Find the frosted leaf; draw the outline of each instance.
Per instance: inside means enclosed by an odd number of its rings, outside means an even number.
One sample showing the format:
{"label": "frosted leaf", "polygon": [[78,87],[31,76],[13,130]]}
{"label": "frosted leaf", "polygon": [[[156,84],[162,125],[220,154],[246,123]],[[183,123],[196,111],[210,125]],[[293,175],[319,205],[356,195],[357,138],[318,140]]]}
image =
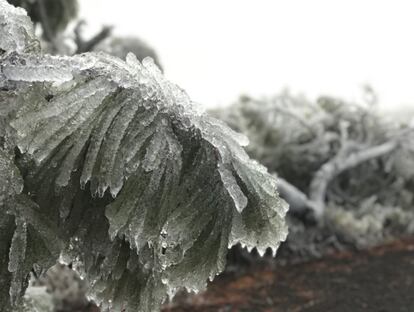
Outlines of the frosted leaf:
{"label": "frosted leaf", "polygon": [[90,58],[79,56],[76,59],[63,56],[54,56],[46,55],[41,57],[37,54],[27,54],[24,59],[19,58],[14,54],[5,57],[2,70],[3,74],[7,79],[15,81],[24,81],[29,82],[33,81],[52,82],[59,84],[69,81],[73,78],[73,74],[80,70],[86,70],[92,66]]}
{"label": "frosted leaf", "polygon": [[[284,218],[287,209],[278,197],[274,178],[269,175],[263,167],[250,160],[240,145],[247,143],[243,136],[236,134],[221,123],[200,113],[178,87],[167,81],[149,60],[141,64],[129,55],[127,63],[102,55],[87,54],[81,57],[63,58],[61,68],[55,56],[53,62],[57,72],[66,74],[40,76],[38,82],[62,83],[62,77],[71,77],[71,88],[53,89],[53,98],[44,106],[37,108],[24,107],[11,124],[19,134],[17,146],[39,165],[31,174],[30,191],[40,194],[36,202],[42,207],[51,204],[45,190],[56,190],[57,202],[52,204],[64,216],[73,215],[73,200],[78,201],[75,189],[82,187],[89,191],[91,197],[105,198],[107,191],[115,198],[108,202],[106,213],[109,223],[108,232],[111,238],[124,237],[140,257],[140,270],[147,265],[151,273],[147,285],[143,286],[137,302],[130,301],[131,306],[145,308],[162,285],[163,293],[172,294],[181,287],[196,291],[205,287],[207,281],[224,269],[227,247],[240,242],[263,251],[268,247],[276,249],[287,233]],[[49,57],[22,57],[33,72],[42,71]],[[19,65],[17,76],[5,59],[6,77],[25,82],[24,65]],[[37,83],[33,75],[27,78],[27,83]],[[152,251],[145,255],[147,247]]]}
{"label": "frosted leaf", "polygon": [[243,193],[236,181],[235,177],[233,175],[228,169],[224,168],[219,168],[220,175],[223,182],[224,187],[225,187],[234,201],[237,211],[242,212],[243,210],[246,206],[248,202],[247,198],[246,197]]}
{"label": "frosted leaf", "polygon": [[33,24],[31,23],[30,19],[27,15],[26,11],[20,8],[17,8],[9,4],[5,1],[0,1],[0,55],[2,50],[6,52],[26,52],[32,50],[36,51],[39,50],[39,43],[34,34]]}
{"label": "frosted leaf", "polygon": [[0,263],[2,264],[0,267],[0,285],[2,286],[0,289],[0,301],[4,305],[3,308],[7,309],[10,303],[10,291],[9,293],[12,278],[11,274],[8,270],[8,260],[10,245],[10,243],[14,234],[15,224],[12,216],[3,213],[3,207],[0,207]]}
{"label": "frosted leaf", "polygon": [[[15,156],[6,147],[12,142],[8,142],[5,149],[0,148],[0,263],[7,264],[5,267],[0,268],[0,279],[2,287],[0,290],[0,299],[6,310],[8,303],[15,305],[20,302],[26,283],[27,276],[35,263],[41,266],[47,266],[56,259],[62,246],[56,237],[56,230],[38,210],[39,207],[25,195],[21,194],[23,190],[23,182],[19,171],[13,161]],[[5,142],[11,138],[4,137],[5,132],[0,135]]]}
{"label": "frosted leaf", "polygon": [[11,271],[13,277],[11,282],[10,291],[10,296],[13,303],[17,302],[23,290],[23,286],[22,286],[25,273],[21,268],[24,266],[26,256],[27,240],[27,224],[22,220],[16,218],[16,229],[13,236],[10,249],[9,256],[9,260],[8,269],[10,273]]}
{"label": "frosted leaf", "polygon": [[[14,306],[21,301],[21,297],[24,292],[28,274],[35,264],[43,268],[49,267],[58,257],[59,253],[63,246],[60,241],[56,236],[57,230],[50,223],[47,218],[37,211],[38,207],[29,199],[24,195],[19,195],[14,198],[10,198],[5,205],[8,209],[8,214],[14,216],[15,230],[11,242],[9,253],[8,266],[8,270],[11,274],[10,287],[10,296],[11,302]],[[5,287],[7,290],[7,283]]]}
{"label": "frosted leaf", "polygon": [[[198,291],[204,288],[208,279],[212,279],[224,269],[228,247],[240,242],[250,248],[257,247],[261,254],[269,247],[275,250],[286,237],[287,231],[285,222],[286,204],[278,197],[275,178],[268,174],[265,168],[250,159],[241,147],[248,143],[245,137],[236,133],[220,122],[204,114],[182,89],[165,79],[151,59],[145,59],[142,64],[130,53],[125,61],[103,54],[88,54],[66,57],[19,53],[2,58],[1,74],[12,88],[7,92],[7,96],[15,97],[16,110],[10,123],[17,133],[16,144],[26,160],[21,165],[26,172],[25,189],[32,194],[41,214],[50,216],[51,225],[45,227],[56,232],[68,242],[62,254],[81,265],[85,273],[92,281],[92,295],[105,305],[143,311],[156,311],[165,299],[184,287],[192,291]],[[21,101],[21,93],[27,94],[36,89],[46,96],[44,101],[34,96],[35,101]]]}
{"label": "frosted leaf", "polygon": [[0,148],[0,178],[1,176],[0,183],[0,208],[3,201],[9,197],[20,193],[23,189],[23,183],[22,179],[18,170],[14,164],[12,159],[12,155]]}
{"label": "frosted leaf", "polygon": [[[7,148],[0,145],[0,264],[0,285],[2,286],[0,289],[0,301],[2,304],[2,308],[7,310],[11,303],[11,299],[16,300],[20,295],[15,293],[19,291],[19,284],[9,271],[9,267],[13,268],[17,266],[18,259],[14,255],[13,258],[14,262],[10,264],[9,260],[10,248],[13,239],[18,244],[18,236],[15,230],[16,229],[14,217],[7,214],[8,207],[7,203],[23,190],[23,182],[19,173],[13,162],[13,156]],[[4,142],[7,140],[6,133],[2,132],[6,129],[2,127],[0,131],[0,140]],[[13,284],[13,291],[10,293],[12,284]],[[14,297],[10,297],[13,293]]]}

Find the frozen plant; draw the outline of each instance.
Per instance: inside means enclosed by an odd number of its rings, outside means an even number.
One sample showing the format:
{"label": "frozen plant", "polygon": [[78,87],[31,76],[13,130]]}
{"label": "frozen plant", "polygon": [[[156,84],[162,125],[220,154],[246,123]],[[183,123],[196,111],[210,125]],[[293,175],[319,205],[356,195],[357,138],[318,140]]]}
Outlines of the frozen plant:
{"label": "frozen plant", "polygon": [[19,306],[27,284],[29,272],[40,275],[59,259],[73,264],[90,284],[89,295],[103,307],[110,307],[114,311],[157,311],[168,296],[172,297],[180,287],[196,292],[223,270],[228,248],[238,243],[250,249],[256,247],[261,255],[270,247],[274,253],[287,234],[285,219],[287,204],[278,197],[275,180],[264,167],[249,158],[242,147],[248,143],[244,136],[232,131],[223,123],[203,113],[179,87],[167,81],[151,59],[139,62],[133,54],[128,54],[126,61],[101,53],[90,53],[72,56],[42,55],[31,22],[24,11],[0,0],[0,121],[2,125],[0,136],[0,256],[1,306],[6,312]]}
{"label": "frozen plant", "polygon": [[[367,247],[398,237],[412,234],[414,229],[414,128],[401,118],[390,118],[377,109],[375,102],[376,95],[367,87],[365,91],[367,100],[361,103],[349,102],[330,97],[321,97],[316,101],[311,101],[302,96],[294,96],[287,91],[270,98],[257,99],[244,96],[232,106],[216,111],[215,114],[230,125],[233,129],[247,135],[252,143],[246,148],[249,155],[265,165],[271,173],[277,174],[280,195],[290,204],[289,217],[291,223],[289,237],[283,251],[290,250],[300,256],[308,249],[313,257],[330,250],[324,246],[331,245],[336,249],[344,244],[354,247]],[[404,117],[410,117],[405,110]],[[321,252],[313,252],[321,248]]]}

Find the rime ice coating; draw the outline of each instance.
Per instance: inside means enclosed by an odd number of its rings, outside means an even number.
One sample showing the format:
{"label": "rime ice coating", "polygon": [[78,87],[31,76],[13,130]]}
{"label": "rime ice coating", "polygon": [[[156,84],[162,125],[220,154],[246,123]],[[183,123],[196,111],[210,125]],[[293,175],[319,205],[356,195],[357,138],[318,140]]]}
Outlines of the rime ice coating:
{"label": "rime ice coating", "polygon": [[[197,292],[204,288],[208,279],[212,279],[224,269],[226,253],[229,247],[238,243],[249,248],[256,247],[261,255],[269,247],[275,252],[281,242],[286,238],[287,230],[284,218],[288,207],[278,196],[275,179],[258,163],[250,159],[241,147],[249,143],[243,135],[233,132],[224,124],[204,114],[180,87],[167,81],[151,59],[146,59],[141,63],[130,53],[124,61],[107,55],[91,53],[67,57],[23,53],[18,50],[1,58],[1,76],[16,89],[5,91],[16,108],[10,124],[16,130],[16,145],[29,161],[23,164],[27,173],[25,186],[39,206],[40,213],[47,216],[57,228],[58,235],[67,245],[61,256],[80,265],[92,283],[92,293],[96,299],[116,309],[121,306],[140,311],[157,311],[167,295],[172,296],[181,287]],[[19,227],[19,238],[24,236],[25,226]]]}
{"label": "rime ice coating", "polygon": [[6,52],[16,52],[20,53],[30,51],[39,51],[39,43],[34,34],[33,25],[25,10],[13,7],[5,1],[0,1],[0,51],[2,50]]}

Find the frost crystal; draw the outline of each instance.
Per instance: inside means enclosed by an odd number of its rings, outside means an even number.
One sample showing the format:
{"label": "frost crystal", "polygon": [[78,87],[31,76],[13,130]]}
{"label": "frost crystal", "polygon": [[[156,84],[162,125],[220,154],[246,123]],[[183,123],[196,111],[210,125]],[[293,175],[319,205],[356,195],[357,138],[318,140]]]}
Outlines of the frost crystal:
{"label": "frost crystal", "polygon": [[[168,295],[172,296],[181,287],[197,292],[223,270],[228,247],[240,243],[250,248],[257,247],[261,254],[269,247],[276,250],[287,234],[284,218],[288,207],[278,196],[275,179],[259,164],[249,159],[242,147],[248,139],[200,111],[183,90],[165,79],[151,58],[141,63],[130,53],[125,62],[109,55],[93,53],[67,57],[23,53],[22,49],[15,48],[15,52],[2,57],[0,75],[10,87],[0,93],[14,107],[7,116],[16,133],[16,144],[23,156],[18,165],[25,171],[25,204],[15,205],[16,231],[11,238],[10,271],[14,272],[17,259],[24,259],[30,245],[28,232],[33,230],[42,248],[39,263],[46,258],[56,259],[55,247],[61,248],[61,257],[75,261],[91,281],[91,294],[99,301],[116,310],[125,305],[132,311],[157,311]],[[0,0],[4,16],[15,10]],[[45,237],[58,238],[51,244],[41,245]],[[14,20],[6,20],[15,28]]]}
{"label": "frost crystal", "polygon": [[25,10],[11,6],[5,1],[0,1],[0,52],[2,50],[6,52],[26,52],[35,50],[39,50],[39,43],[34,34],[33,25]]}

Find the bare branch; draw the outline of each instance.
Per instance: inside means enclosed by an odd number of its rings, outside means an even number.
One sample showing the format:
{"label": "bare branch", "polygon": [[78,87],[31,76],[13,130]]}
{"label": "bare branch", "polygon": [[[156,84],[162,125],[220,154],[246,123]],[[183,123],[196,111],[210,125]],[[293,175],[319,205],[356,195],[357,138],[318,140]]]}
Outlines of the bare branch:
{"label": "bare branch", "polygon": [[287,201],[290,207],[289,210],[293,215],[295,215],[301,219],[305,219],[309,217],[309,212],[316,212],[317,208],[314,203],[310,200],[306,194],[290,183],[281,177],[277,177],[278,185],[278,191],[280,195],[283,199]]}
{"label": "bare branch", "polygon": [[398,145],[398,140],[385,142],[385,143],[349,154],[342,152],[323,165],[316,173],[310,184],[310,199],[314,204],[316,208],[315,212],[317,216],[321,216],[324,210],[326,191],[329,184],[333,179],[341,173],[366,161],[383,156],[393,151]]}

